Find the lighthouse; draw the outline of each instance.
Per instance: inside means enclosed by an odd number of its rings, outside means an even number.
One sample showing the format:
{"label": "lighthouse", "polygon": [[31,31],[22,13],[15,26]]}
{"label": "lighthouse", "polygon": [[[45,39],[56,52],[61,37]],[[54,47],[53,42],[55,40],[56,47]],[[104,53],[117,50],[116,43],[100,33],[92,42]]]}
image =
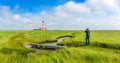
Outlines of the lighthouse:
{"label": "lighthouse", "polygon": [[47,30],[47,27],[45,25],[44,19],[41,24],[40,30]]}

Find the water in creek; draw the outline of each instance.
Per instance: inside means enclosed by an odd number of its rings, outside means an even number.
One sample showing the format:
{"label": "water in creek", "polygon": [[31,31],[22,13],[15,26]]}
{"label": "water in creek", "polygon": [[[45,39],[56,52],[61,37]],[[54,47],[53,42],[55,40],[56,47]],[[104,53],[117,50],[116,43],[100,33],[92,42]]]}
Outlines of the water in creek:
{"label": "water in creek", "polygon": [[[47,43],[41,44],[37,44],[35,45],[40,45],[48,47],[54,47],[52,48],[56,47],[60,47],[63,48],[67,46],[58,46],[57,44],[61,42],[66,38],[71,38],[69,37],[61,37],[63,38],[59,38],[58,37],[57,42]],[[33,45],[29,44],[25,44],[24,46],[29,49],[31,49]],[[39,49],[36,48],[36,53],[38,53],[42,51],[46,51],[45,50]],[[48,49],[47,48],[47,50],[48,50]]]}

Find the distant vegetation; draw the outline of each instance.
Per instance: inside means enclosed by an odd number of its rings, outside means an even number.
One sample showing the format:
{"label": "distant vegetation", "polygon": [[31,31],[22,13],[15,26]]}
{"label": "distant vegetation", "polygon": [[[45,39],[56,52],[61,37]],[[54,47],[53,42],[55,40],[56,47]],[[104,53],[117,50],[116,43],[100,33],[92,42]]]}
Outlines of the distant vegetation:
{"label": "distant vegetation", "polygon": [[[84,31],[80,30],[56,30],[38,31],[40,30],[32,31],[14,31],[10,30],[12,31],[0,31],[0,63],[120,63],[120,31],[113,31],[111,30],[107,31],[103,30],[95,31],[91,31],[91,35],[90,38],[91,38],[90,42],[91,42],[89,46],[86,46],[85,43],[85,35]],[[62,49],[53,51],[49,50],[39,52],[41,53],[36,53],[34,47],[33,49],[29,49],[24,47],[24,44],[29,43],[27,44],[35,43],[39,43],[37,44],[43,43],[56,41],[59,37],[63,37],[64,36],[69,36],[72,38],[66,38],[60,43],[57,45],[67,46],[67,48]]]}

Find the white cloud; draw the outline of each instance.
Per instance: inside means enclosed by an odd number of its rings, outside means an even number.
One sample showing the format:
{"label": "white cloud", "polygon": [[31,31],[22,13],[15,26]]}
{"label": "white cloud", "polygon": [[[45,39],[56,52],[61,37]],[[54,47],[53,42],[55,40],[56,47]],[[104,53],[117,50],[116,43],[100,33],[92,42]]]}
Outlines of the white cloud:
{"label": "white cloud", "polygon": [[15,14],[14,16],[13,14],[13,19],[17,20],[21,19],[21,18],[19,14]]}
{"label": "white cloud", "polygon": [[[84,3],[78,3],[72,2],[72,1],[67,3],[63,5],[60,5],[54,8],[54,13],[51,15],[50,13],[49,17],[50,17],[47,21],[51,20],[49,21],[54,22],[53,26],[51,23],[51,28],[66,29],[84,29],[88,27],[92,29],[120,29],[120,24],[119,26],[120,20],[120,12],[119,14],[120,9],[117,0],[88,0]],[[59,28],[62,27],[64,28]]]}
{"label": "white cloud", "polygon": [[[10,11],[12,10],[7,6],[0,6],[0,29],[28,29],[39,28],[40,26],[40,24],[44,17],[46,24],[47,25],[49,29],[84,29],[88,27],[91,29],[120,29],[120,3],[117,2],[120,0],[87,0],[86,2],[82,3],[76,3],[72,1],[67,2],[66,4],[57,6],[54,9],[53,7],[53,12],[43,11],[39,13],[36,15],[31,13],[19,14],[14,14],[14,11]],[[17,4],[15,8],[19,9],[21,7],[18,5]]]}

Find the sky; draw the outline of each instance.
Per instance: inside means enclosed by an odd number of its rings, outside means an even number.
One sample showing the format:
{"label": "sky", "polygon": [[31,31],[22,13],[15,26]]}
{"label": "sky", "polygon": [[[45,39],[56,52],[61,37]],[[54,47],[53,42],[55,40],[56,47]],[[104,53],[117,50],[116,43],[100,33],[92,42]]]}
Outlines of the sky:
{"label": "sky", "polygon": [[46,27],[50,30],[83,30],[87,28],[89,28],[95,30],[120,30],[120,1],[118,0],[0,0],[0,30],[27,30],[38,29],[41,25],[41,24],[44,19]]}

